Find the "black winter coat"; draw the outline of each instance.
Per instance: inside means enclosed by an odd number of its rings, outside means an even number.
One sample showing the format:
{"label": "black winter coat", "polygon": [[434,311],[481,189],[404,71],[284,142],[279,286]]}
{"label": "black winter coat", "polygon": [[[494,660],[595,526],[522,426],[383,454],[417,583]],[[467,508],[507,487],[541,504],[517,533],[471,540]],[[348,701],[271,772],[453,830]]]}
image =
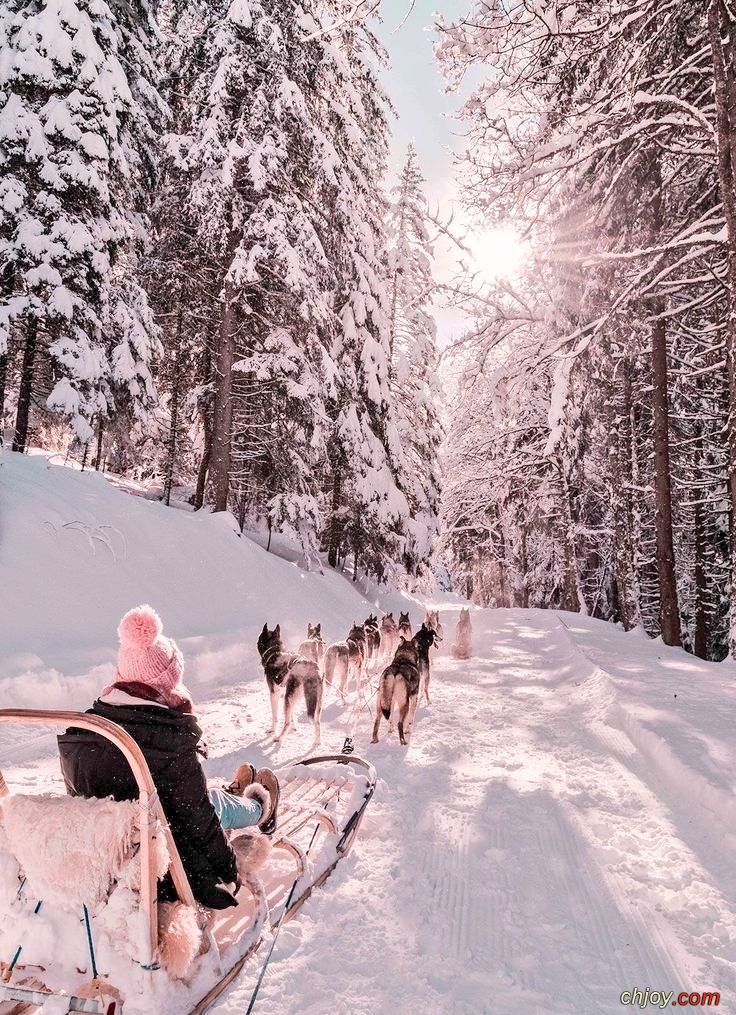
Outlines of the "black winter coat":
{"label": "black winter coat", "polygon": [[[237,880],[236,860],[208,796],[205,776],[198,755],[202,733],[195,716],[154,705],[113,705],[97,700],[88,712],[109,719],[123,727],[136,741],[145,757],[194,894],[198,901],[213,908],[222,908],[236,903],[234,899],[214,887],[219,883],[231,883]],[[111,742],[92,732],[71,728],[58,738],[62,772],[68,794],[88,797],[112,797],[117,800],[137,799],[138,791],[131,769],[121,753]],[[175,898],[169,877],[161,885],[159,897],[165,899]]]}

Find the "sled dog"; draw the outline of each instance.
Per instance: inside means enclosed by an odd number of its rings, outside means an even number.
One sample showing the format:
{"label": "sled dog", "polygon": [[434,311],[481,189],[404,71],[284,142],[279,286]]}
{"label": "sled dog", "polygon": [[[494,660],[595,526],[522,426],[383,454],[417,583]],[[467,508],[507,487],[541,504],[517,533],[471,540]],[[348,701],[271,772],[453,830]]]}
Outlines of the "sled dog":
{"label": "sled dog", "polygon": [[257,645],[264,670],[270,697],[272,713],[271,733],[276,731],[279,698],[284,695],[284,724],[281,732],[275,739],[278,744],[282,741],[288,729],[293,727],[293,711],[300,691],[304,695],[308,716],[314,723],[315,744],[319,743],[321,738],[320,722],[323,690],[322,678],[317,663],[300,655],[284,651],[279,624],[270,632],[266,623],[259,637]]}
{"label": "sled dog", "polygon": [[365,671],[367,648],[366,633],[363,626],[354,624],[345,641],[335,643],[327,647],[325,658],[325,680],[328,685],[336,686],[343,703],[346,698],[346,690],[351,678],[355,679],[358,695],[362,688],[362,678]]}
{"label": "sled dog", "polygon": [[337,687],[341,700],[345,701],[345,688],[348,682],[349,670],[349,649],[346,640],[329,645],[326,650],[324,664],[324,675],[326,685]]}
{"label": "sled dog", "polygon": [[[423,623],[436,632],[436,642],[442,642],[444,631],[440,619],[438,610],[427,610],[424,619]],[[430,658],[434,658],[440,653],[436,643],[430,651]]]}
{"label": "sled dog", "polygon": [[350,675],[356,678],[358,695],[362,689],[362,681],[366,671],[367,649],[367,640],[364,625],[353,625],[346,639],[349,651],[349,667]]}
{"label": "sled dog", "polygon": [[326,646],[323,638],[321,634],[321,624],[314,625],[308,624],[306,640],[301,643],[297,652],[306,658],[316,662],[321,672],[323,672],[323,668]]}
{"label": "sled dog", "polygon": [[416,646],[420,679],[419,698],[423,693],[427,703],[430,704],[429,692],[430,672],[430,651],[437,640],[437,632],[423,623],[420,629],[412,640]]}
{"label": "sled dog", "polygon": [[452,649],[452,654],[455,659],[469,659],[472,654],[472,628],[469,608],[462,608],[456,627],[455,640]]}
{"label": "sled dog", "polygon": [[411,624],[408,611],[405,613],[401,612],[399,617],[398,628],[399,635],[409,640],[412,636]]}
{"label": "sled dog", "polygon": [[418,665],[417,648],[413,641],[402,638],[395,653],[393,660],[384,670],[380,678],[373,731],[372,743],[377,743],[381,716],[389,720],[389,731],[392,727],[392,714],[395,705],[399,711],[398,728],[400,743],[406,745],[404,726],[405,720],[409,717],[408,730],[412,729],[417,705],[420,679]]}
{"label": "sled dog", "polygon": [[388,613],[382,618],[380,628],[380,657],[385,665],[392,661],[399,643],[399,634],[397,626],[392,613]]}
{"label": "sled dog", "polygon": [[367,653],[366,663],[370,664],[374,663],[378,658],[380,647],[380,633],[379,624],[377,616],[371,614],[363,624],[366,637]]}

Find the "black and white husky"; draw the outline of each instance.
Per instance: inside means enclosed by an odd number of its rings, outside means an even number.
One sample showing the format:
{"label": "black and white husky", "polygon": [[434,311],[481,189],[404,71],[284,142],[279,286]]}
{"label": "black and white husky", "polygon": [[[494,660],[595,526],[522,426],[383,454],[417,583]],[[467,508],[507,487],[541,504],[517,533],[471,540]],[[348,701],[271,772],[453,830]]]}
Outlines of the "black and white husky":
{"label": "black and white husky", "polygon": [[[440,620],[439,612],[436,610],[426,610],[423,624],[437,633],[436,642],[441,642],[443,639],[443,626]],[[436,643],[430,651],[430,658],[434,658],[440,653]]]}
{"label": "black and white husky", "polygon": [[298,650],[299,654],[312,661],[316,662],[321,672],[323,672],[323,666],[326,647],[325,642],[321,634],[321,624],[312,625],[310,622],[307,629],[307,638],[300,645]]}
{"label": "black and white husky", "polygon": [[409,717],[408,730],[412,730],[418,699],[420,680],[417,647],[414,641],[402,638],[392,661],[384,670],[380,678],[373,731],[372,743],[377,743],[381,716],[389,721],[389,730],[392,730],[392,716],[395,706],[399,711],[398,728],[400,743],[406,745],[404,723]]}
{"label": "black and white husky", "polygon": [[378,619],[376,615],[371,614],[366,620],[363,625],[366,638],[366,645],[367,651],[366,664],[368,665],[377,661],[379,656],[381,639]]}
{"label": "black and white husky", "polygon": [[257,644],[265,674],[271,702],[272,716],[271,733],[276,731],[279,698],[284,695],[284,724],[281,733],[275,738],[277,743],[281,742],[289,728],[293,728],[293,712],[299,692],[303,692],[307,709],[307,714],[314,724],[315,744],[319,744],[321,737],[320,721],[323,689],[322,678],[317,663],[301,655],[285,651],[282,644],[279,625],[271,632],[265,623]]}
{"label": "black and white husky", "polygon": [[430,672],[430,652],[438,639],[437,631],[423,623],[421,628],[414,637],[413,641],[417,648],[418,665],[420,677],[420,685],[419,696],[424,695],[426,702],[430,704],[429,692]]}
{"label": "black and white husky", "polygon": [[452,648],[452,654],[454,658],[467,660],[472,656],[472,626],[469,608],[462,608],[460,614],[456,628],[455,637],[455,641]]}

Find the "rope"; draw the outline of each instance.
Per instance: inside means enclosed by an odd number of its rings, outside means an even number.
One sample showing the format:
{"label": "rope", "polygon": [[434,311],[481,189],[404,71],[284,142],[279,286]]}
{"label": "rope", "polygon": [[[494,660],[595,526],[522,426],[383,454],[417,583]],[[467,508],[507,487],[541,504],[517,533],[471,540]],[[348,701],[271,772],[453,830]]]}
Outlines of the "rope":
{"label": "rope", "polygon": [[[281,927],[291,904],[292,899],[301,875],[299,873],[293,884],[281,915],[277,924],[274,930],[272,941],[270,947],[263,964],[254,990],[245,1015],[251,1015],[262,983],[276,943]],[[305,856],[308,856],[313,845],[320,826],[319,821],[315,827],[308,847]]]}
{"label": "rope", "polygon": [[98,974],[92,937],[88,910],[86,905],[83,905],[84,918],[87,936],[88,945],[91,962],[93,977],[96,981],[98,978]]}

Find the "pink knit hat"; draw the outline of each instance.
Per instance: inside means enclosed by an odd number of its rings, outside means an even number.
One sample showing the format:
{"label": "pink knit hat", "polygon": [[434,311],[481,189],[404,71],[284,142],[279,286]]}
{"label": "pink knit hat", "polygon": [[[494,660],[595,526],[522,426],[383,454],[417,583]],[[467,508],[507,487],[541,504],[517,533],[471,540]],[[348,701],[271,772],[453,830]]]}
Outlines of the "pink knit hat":
{"label": "pink knit hat", "polygon": [[141,605],[131,610],[124,615],[118,627],[120,642],[117,665],[116,684],[135,684],[150,687],[160,700],[174,708],[179,708],[185,701],[191,702],[191,697],[182,682],[184,663],[182,655],[175,642],[163,636],[161,619],[150,605]]}

